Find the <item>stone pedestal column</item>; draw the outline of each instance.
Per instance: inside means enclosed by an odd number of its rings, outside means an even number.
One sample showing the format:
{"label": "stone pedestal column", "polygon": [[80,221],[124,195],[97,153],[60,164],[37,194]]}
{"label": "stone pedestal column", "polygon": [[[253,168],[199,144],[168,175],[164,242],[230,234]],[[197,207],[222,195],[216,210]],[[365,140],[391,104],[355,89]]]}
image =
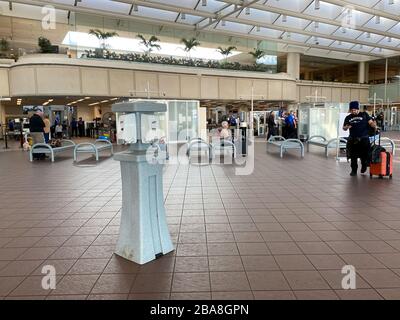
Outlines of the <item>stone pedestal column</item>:
{"label": "stone pedestal column", "polygon": [[164,206],[162,175],[162,166],[158,164],[152,164],[147,161],[145,152],[141,153],[136,152],[135,154],[129,152],[116,154],[113,159],[121,162],[122,188],[122,207],[121,222],[119,238],[117,245],[116,254],[139,264],[143,264],[153,260],[158,257],[174,250],[170,237],[167,225]]}
{"label": "stone pedestal column", "polygon": [[144,264],[174,250],[167,225],[164,206],[162,170],[163,166],[157,162],[153,162],[146,155],[151,145],[143,142],[141,136],[141,115],[166,111],[166,105],[150,101],[133,101],[135,102],[118,103],[112,106],[114,112],[135,113],[136,121],[137,142],[131,145],[128,151],[113,155],[115,160],[120,161],[122,181],[122,208],[119,238],[117,243],[116,254],[139,264]]}

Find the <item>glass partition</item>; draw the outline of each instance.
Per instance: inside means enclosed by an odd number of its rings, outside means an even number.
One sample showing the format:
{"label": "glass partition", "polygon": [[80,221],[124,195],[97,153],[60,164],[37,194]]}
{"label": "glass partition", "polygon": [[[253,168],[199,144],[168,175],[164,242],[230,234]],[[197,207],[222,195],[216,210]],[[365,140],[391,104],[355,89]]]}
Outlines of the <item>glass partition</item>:
{"label": "glass partition", "polygon": [[[157,113],[150,115],[143,114],[141,120],[141,133],[143,142],[148,143],[154,140],[165,140],[169,143],[184,143],[193,138],[199,137],[200,133],[199,126],[199,111],[200,105],[199,101],[181,100],[151,100],[153,101],[167,103],[167,113]],[[136,122],[134,115],[117,114],[117,128],[118,142],[122,143],[126,142],[131,143],[136,143]]]}
{"label": "glass partition", "polygon": [[348,104],[338,103],[334,104],[330,103],[309,103],[307,104],[300,104],[299,109],[299,135],[308,138],[315,135],[322,136],[329,140],[337,137],[338,131],[340,113],[346,113],[348,110]]}

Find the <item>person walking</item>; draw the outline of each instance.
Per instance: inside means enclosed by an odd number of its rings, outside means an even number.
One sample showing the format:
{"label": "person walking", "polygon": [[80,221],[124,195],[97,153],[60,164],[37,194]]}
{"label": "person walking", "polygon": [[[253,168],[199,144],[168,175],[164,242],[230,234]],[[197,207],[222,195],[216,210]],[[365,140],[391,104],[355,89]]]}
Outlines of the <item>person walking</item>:
{"label": "person walking", "polygon": [[361,158],[361,174],[365,173],[369,164],[369,157],[371,145],[370,146],[369,131],[369,126],[376,130],[376,124],[367,112],[360,112],[360,103],[357,101],[353,101],[349,103],[350,114],[344,120],[343,130],[345,131],[350,130],[350,133],[347,144],[347,157],[351,159],[351,176],[356,176],[358,168],[358,158]]}

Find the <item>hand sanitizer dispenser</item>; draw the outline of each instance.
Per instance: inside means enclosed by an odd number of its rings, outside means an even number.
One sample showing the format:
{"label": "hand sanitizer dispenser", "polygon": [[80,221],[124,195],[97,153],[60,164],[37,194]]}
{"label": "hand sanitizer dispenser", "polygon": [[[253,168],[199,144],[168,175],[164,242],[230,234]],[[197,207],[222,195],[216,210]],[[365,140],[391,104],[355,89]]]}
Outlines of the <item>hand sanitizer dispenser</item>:
{"label": "hand sanitizer dispenser", "polygon": [[132,143],[127,151],[115,154],[114,159],[121,162],[122,190],[122,210],[119,237],[115,254],[139,264],[144,264],[174,250],[167,225],[164,204],[162,176],[162,164],[150,162],[146,156],[146,152],[151,145],[142,141],[141,114],[153,114],[157,112],[166,112],[167,104],[148,100],[140,100],[113,104],[112,111],[124,114],[135,114],[136,128],[136,142]]}

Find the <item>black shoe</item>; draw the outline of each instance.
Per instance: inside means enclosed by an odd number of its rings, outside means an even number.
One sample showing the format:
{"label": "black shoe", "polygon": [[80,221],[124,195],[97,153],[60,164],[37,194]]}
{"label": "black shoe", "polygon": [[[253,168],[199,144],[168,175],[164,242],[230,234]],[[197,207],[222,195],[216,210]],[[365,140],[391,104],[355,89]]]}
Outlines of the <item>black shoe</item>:
{"label": "black shoe", "polygon": [[367,169],[367,166],[363,166],[361,169],[361,174],[362,174],[366,173]]}
{"label": "black shoe", "polygon": [[357,176],[357,172],[355,171],[351,171],[350,176]]}

